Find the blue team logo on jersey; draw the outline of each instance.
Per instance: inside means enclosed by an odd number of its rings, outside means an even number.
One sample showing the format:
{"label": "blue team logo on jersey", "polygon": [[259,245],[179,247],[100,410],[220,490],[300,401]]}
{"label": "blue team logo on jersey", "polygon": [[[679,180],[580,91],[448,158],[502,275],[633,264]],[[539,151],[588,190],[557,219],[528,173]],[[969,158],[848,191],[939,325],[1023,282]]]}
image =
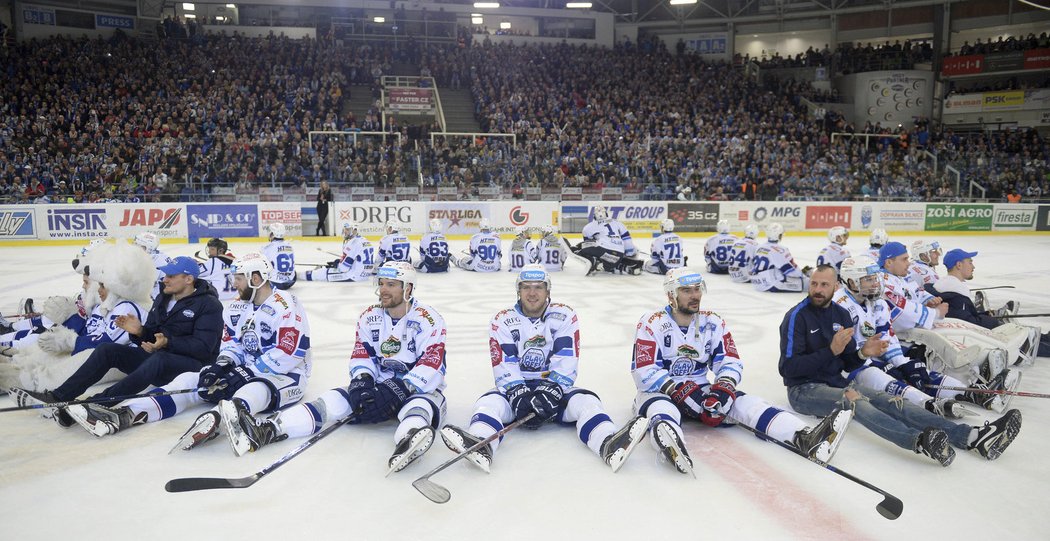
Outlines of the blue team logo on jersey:
{"label": "blue team logo on jersey", "polygon": [[238,322],[239,321],[241,316],[240,315],[235,313],[230,315],[231,322],[231,326],[236,327]]}
{"label": "blue team logo on jersey", "polygon": [[663,337],[664,347],[671,347],[671,345],[672,339],[670,335],[667,335]]}
{"label": "blue team logo on jersey", "polygon": [[380,334],[380,330],[376,329],[372,329],[371,332],[371,341],[374,342],[378,342],[379,340]]}
{"label": "blue team logo on jersey", "polygon": [[693,373],[695,369],[695,362],[691,359],[683,357],[679,357],[674,360],[668,369],[668,371],[671,377],[679,377],[688,375]]}
{"label": "blue team logo on jersey", "polygon": [[408,372],[409,368],[407,364],[396,359],[390,358],[385,358],[380,361],[380,365],[386,370],[391,371],[400,376]]}
{"label": "blue team logo on jersey", "polygon": [[546,356],[542,350],[535,348],[529,348],[520,359],[520,365],[522,369],[530,371],[539,371],[543,370],[546,364]]}
{"label": "blue team logo on jersey", "polygon": [[241,344],[247,352],[254,353],[260,351],[260,341],[258,336],[255,331],[251,330],[252,331],[245,332],[241,338]]}
{"label": "blue team logo on jersey", "polygon": [[260,332],[265,336],[269,336],[273,334],[272,328],[267,324],[264,322],[260,324]]}
{"label": "blue team logo on jersey", "polygon": [[520,331],[515,329],[515,330],[510,330],[513,341],[516,343],[520,342]]}
{"label": "blue team logo on jersey", "polygon": [[88,320],[85,325],[85,334],[89,336],[93,336],[98,332],[101,321],[101,317],[96,315],[92,315]]}

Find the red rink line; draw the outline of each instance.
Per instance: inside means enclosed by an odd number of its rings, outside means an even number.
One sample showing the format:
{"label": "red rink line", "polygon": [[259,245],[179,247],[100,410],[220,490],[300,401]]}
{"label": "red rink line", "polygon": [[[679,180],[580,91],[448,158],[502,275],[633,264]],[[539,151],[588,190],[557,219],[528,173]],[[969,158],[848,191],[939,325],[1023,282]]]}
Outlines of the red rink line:
{"label": "red rink line", "polygon": [[[827,506],[810,492],[769,465],[750,449],[756,446],[769,447],[763,451],[787,453],[787,451],[752,437],[753,445],[735,442],[723,432],[733,429],[710,430],[706,426],[684,432],[687,445],[698,468],[698,476],[702,481],[705,471],[715,472],[727,482],[740,489],[744,496],[762,509],[764,513],[784,526],[783,532],[794,538],[813,540],[841,540],[868,541],[846,516]],[[816,475],[829,472],[816,472],[819,466],[812,464],[800,466],[813,468]],[[850,486],[842,485],[842,495],[853,490]],[[793,457],[801,461],[802,457]]]}

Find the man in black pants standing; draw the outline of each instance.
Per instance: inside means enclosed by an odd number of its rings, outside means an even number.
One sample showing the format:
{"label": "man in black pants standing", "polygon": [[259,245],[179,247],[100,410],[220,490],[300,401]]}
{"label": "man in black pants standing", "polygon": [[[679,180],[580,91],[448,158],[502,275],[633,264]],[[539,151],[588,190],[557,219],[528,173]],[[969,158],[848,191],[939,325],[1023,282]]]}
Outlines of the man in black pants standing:
{"label": "man in black pants standing", "polygon": [[317,196],[317,207],[318,223],[315,231],[315,235],[320,236],[328,236],[327,229],[327,218],[329,211],[329,206],[333,199],[332,192],[327,181],[322,181]]}
{"label": "man in black pants standing", "polygon": [[[61,402],[75,399],[104,377],[112,367],[128,375],[100,393],[94,398],[119,397],[139,393],[151,385],[163,385],[181,373],[199,370],[216,359],[223,330],[222,307],[215,290],[207,281],[198,279],[199,266],[191,257],[175,257],[170,264],[158,267],[165,274],[162,293],[156,298],[144,324],[132,316],[120,316],[115,323],[130,334],[133,345],[103,344],[97,347],[80,368],[61,385],[50,391],[39,392],[11,389],[19,405]],[[43,416],[53,417],[64,427],[72,420],[61,410],[48,409]]]}

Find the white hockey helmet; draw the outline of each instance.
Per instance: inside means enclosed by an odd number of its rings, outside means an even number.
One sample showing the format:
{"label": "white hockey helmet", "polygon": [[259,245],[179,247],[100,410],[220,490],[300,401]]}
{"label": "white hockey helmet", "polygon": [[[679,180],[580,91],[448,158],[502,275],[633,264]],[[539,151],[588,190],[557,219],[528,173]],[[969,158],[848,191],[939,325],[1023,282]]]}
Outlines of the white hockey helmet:
{"label": "white hockey helmet", "polygon": [[261,253],[255,252],[249,252],[235,259],[230,267],[230,271],[231,275],[243,274],[251,283],[250,277],[257,272],[264,281],[268,281],[272,273],[272,268],[269,261]]}
{"label": "white hockey helmet", "polygon": [[277,222],[278,223],[271,223],[268,228],[269,230],[269,234],[275,239],[284,239],[286,232],[286,228],[285,224]]}
{"label": "white hockey helmet", "polygon": [[134,240],[134,244],[141,247],[148,252],[152,252],[158,249],[159,243],[159,238],[155,233],[146,231],[148,232],[142,232],[136,235]]}
{"label": "white hockey helmet", "polygon": [[[387,279],[401,281],[404,289],[404,300],[408,302],[414,295],[417,276],[417,271],[410,263],[403,261],[387,261],[377,270],[376,277],[376,285],[378,286],[380,279]],[[410,295],[408,285],[412,286],[412,291]]]}
{"label": "white hockey helmet", "polygon": [[930,266],[934,266],[940,263],[940,258],[942,251],[939,242],[920,239],[913,241],[909,247],[910,256],[913,260],[922,262]]}
{"label": "white hockey helmet", "polygon": [[728,234],[730,231],[730,226],[728,220],[719,220],[716,225],[716,232],[719,234]]}
{"label": "white hockey helmet", "polygon": [[678,293],[678,289],[682,287],[688,287],[699,286],[702,294],[707,292],[706,282],[701,274],[697,271],[684,267],[680,267],[667,271],[663,284],[664,290],[671,298],[677,301]]}
{"label": "white hockey helmet", "polygon": [[542,233],[544,236],[555,235],[557,232],[557,227],[553,225],[544,225],[542,228]]}
{"label": "white hockey helmet", "polygon": [[605,206],[597,205],[593,207],[593,219],[601,223],[607,222],[610,218],[608,210]]}
{"label": "white hockey helmet", "polygon": [[784,227],[780,224],[775,222],[770,224],[766,227],[766,237],[768,242],[775,243],[779,242],[782,238],[784,231]]}
{"label": "white hockey helmet", "polygon": [[827,235],[829,241],[839,245],[845,245],[849,237],[849,232],[844,226],[834,226],[828,230]]}
{"label": "white hockey helmet", "polygon": [[478,223],[479,229],[481,231],[491,231],[491,223],[488,218],[481,218]]}
{"label": "white hockey helmet", "polygon": [[869,238],[869,242],[872,247],[880,247],[886,244],[889,240],[889,236],[885,229],[881,228],[877,228],[872,230]]}
{"label": "white hockey helmet", "polygon": [[515,226],[515,236],[520,237],[524,236],[527,237],[531,237],[531,233],[529,228],[523,225]]}
{"label": "white hockey helmet", "polygon": [[430,232],[442,232],[442,224],[440,219],[436,218],[432,218],[429,222],[429,228]]}
{"label": "white hockey helmet", "polygon": [[660,229],[662,233],[674,232],[675,225],[674,221],[670,219],[665,219],[660,222]]}
{"label": "white hockey helmet", "polygon": [[520,290],[521,284],[527,282],[543,282],[546,286],[549,293],[552,286],[550,275],[543,265],[534,263],[523,266],[516,278],[516,290]]}
{"label": "white hockey helmet", "polygon": [[401,224],[400,224],[393,220],[388,220],[385,225],[386,225],[386,231],[388,235],[395,232],[400,232],[401,228]]}
{"label": "white hockey helmet", "polygon": [[755,224],[748,224],[744,230],[745,234],[745,238],[756,239],[759,233],[759,227]]}
{"label": "white hockey helmet", "polygon": [[840,272],[840,280],[847,289],[856,296],[872,301],[880,298],[884,292],[881,277],[881,271],[874,259],[866,255],[858,255],[846,259],[842,262]]}
{"label": "white hockey helmet", "polygon": [[358,235],[359,231],[359,225],[355,222],[344,222],[342,226],[342,230],[344,239],[349,239],[354,237]]}

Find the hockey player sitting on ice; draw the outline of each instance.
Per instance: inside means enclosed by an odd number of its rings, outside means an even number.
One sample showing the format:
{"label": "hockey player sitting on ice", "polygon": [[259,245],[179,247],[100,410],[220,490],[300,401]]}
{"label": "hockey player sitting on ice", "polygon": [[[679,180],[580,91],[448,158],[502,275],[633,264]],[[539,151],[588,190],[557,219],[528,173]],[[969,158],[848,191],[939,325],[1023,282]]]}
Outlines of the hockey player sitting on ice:
{"label": "hockey player sitting on ice", "polygon": [[388,261],[402,261],[409,262],[411,257],[411,246],[407,236],[401,233],[402,226],[393,220],[389,220],[386,224],[386,234],[380,241],[378,249],[378,258],[376,265],[381,266]]}
{"label": "hockey player sitting on ice", "polygon": [[849,231],[844,227],[840,226],[836,226],[829,229],[827,234],[830,244],[822,249],[818,255],[817,264],[828,264],[833,266],[837,269],[841,267],[842,261],[851,256],[850,252],[845,246],[849,237]]}
{"label": "hockey player sitting on ice", "polygon": [[[174,447],[187,450],[216,437],[224,430],[230,434],[240,434],[240,428],[230,431],[231,424],[238,424],[241,413],[277,411],[301,400],[311,370],[309,325],[306,312],[295,296],[288,292],[275,289],[269,281],[272,270],[262,253],[248,253],[237,259],[231,267],[239,297],[223,310],[224,331],[217,359],[199,371],[186,371],[155,391],[159,393],[190,389],[212,389],[195,393],[163,395],[127,400],[114,407],[87,404],[66,407],[71,418],[97,437],[103,437],[139,424],[167,419],[201,403],[218,404],[214,408],[202,414]],[[242,439],[230,438],[234,451],[238,456],[247,452],[248,443]]]}
{"label": "hockey player sitting on ice", "polygon": [[869,236],[869,246],[867,253],[872,259],[878,261],[881,248],[889,241],[889,236],[885,229],[877,228],[872,230]]}
{"label": "hockey player sitting on ice", "polygon": [[789,403],[796,412],[813,415],[824,415],[852,402],[856,421],[881,437],[904,449],[930,457],[946,467],[956,458],[953,446],[977,452],[989,461],[997,459],[1018,434],[1021,426],[1021,413],[1012,409],[997,420],[978,427],[953,422],[899,397],[880,391],[859,391],[849,386],[845,375],[863,367],[869,358],[883,355],[888,349],[887,342],[873,335],[858,348],[854,323],[849,312],[832,300],[838,285],[837,272],[830,265],[820,265],[811,276],[808,297],[787,312],[780,327],[780,350],[779,371],[787,388]]}
{"label": "hockey player sitting on ice", "polygon": [[[91,253],[95,250],[108,244],[105,239],[94,239],[79,251],[72,261],[72,265],[75,271],[82,276],[82,288],[75,296],[51,296],[43,303],[40,314],[35,312],[33,299],[24,299],[19,302],[19,309],[23,312],[22,317],[4,325],[0,332],[0,360],[14,356],[19,348],[34,344],[39,338],[39,334],[59,324],[70,329],[79,334],[83,333],[87,319],[98,300],[97,283],[84,275]],[[0,392],[6,392],[7,387],[0,387]]]}
{"label": "hockey player sitting on ice", "polygon": [[538,263],[537,258],[537,249],[535,244],[531,238],[531,232],[529,228],[525,226],[517,226],[515,229],[515,235],[509,253],[509,272],[519,272],[524,266]]}
{"label": "hockey player sitting on ice", "polygon": [[644,263],[643,270],[650,273],[665,275],[671,269],[682,267],[685,263],[681,238],[673,232],[675,225],[671,219],[664,219],[660,225],[660,234],[654,238],[650,248],[650,259]]}
{"label": "hockey player sitting on ice", "polygon": [[720,220],[716,226],[716,235],[708,239],[705,245],[705,259],[708,268],[708,272],[715,274],[728,274],[731,261],[731,249],[738,239],[733,235],[729,233],[730,229],[728,220]]}
{"label": "hockey player sitting on ice", "polygon": [[453,263],[461,269],[478,272],[496,272],[500,271],[502,255],[500,236],[493,232],[488,218],[482,218],[479,222],[479,233],[474,234],[470,240],[469,256],[465,257],[450,256]]}
{"label": "hockey player sitting on ice", "polygon": [[910,259],[907,250],[903,244],[894,241],[886,244],[881,248],[878,263],[883,271],[882,281],[886,300],[890,305],[893,327],[896,332],[918,327],[930,329],[937,319],[943,319],[949,307],[941,302],[941,298],[931,294],[909,280]]}
{"label": "hockey player sitting on ice", "polygon": [[420,258],[415,266],[418,271],[426,273],[434,273],[449,272],[449,246],[446,238],[443,233],[440,219],[434,218],[429,221],[429,232],[424,234],[420,240],[419,251]]}
{"label": "hockey player sitting on ice", "polygon": [[[681,419],[683,414],[710,427],[726,426],[741,423],[795,447],[805,455],[829,462],[840,444],[852,417],[852,409],[835,409],[812,429],[795,415],[773,406],[757,396],[744,393],[736,389],[742,378],[743,365],[730,332],[724,320],[715,313],[699,308],[706,289],[705,281],[698,272],[682,268],[669,271],[663,281],[668,305],[656,311],[644,314],[637,325],[632,362],[632,373],[638,392],[634,404],[635,410],[650,421],[654,446],[682,473],[692,472],[692,462],[683,442]],[[709,374],[716,380],[712,385]]]}
{"label": "hockey player sitting on ice", "polygon": [[539,261],[548,272],[557,272],[562,270],[566,259],[567,251],[557,235],[557,228],[553,225],[544,225],[541,230],[542,237],[539,241],[537,247],[537,254]]}
{"label": "hockey player sitting on ice", "polygon": [[209,282],[218,294],[219,300],[224,303],[235,300],[237,296],[237,291],[233,284],[233,277],[229,269],[235,257],[229,251],[227,242],[220,238],[211,238],[206,245],[206,252],[207,258],[199,264],[200,269],[198,278]]}
{"label": "hockey player sitting on ice", "polygon": [[760,245],[752,258],[750,276],[752,285],[756,291],[784,292],[797,292],[806,290],[808,277],[798,266],[787,247],[780,244],[784,232],[782,224],[772,222],[766,229],[767,242]]}
{"label": "hockey player sitting on ice", "polygon": [[[518,275],[516,281],[518,301],[513,307],[498,312],[491,320],[489,335],[489,349],[496,388],[485,393],[476,401],[468,429],[447,425],[440,432],[445,443],[453,452],[460,453],[503,429],[507,423],[535,414],[523,424],[526,428],[537,429],[549,422],[575,424],[580,440],[616,472],[620,469],[636,445],[646,436],[646,421],[645,417],[635,417],[619,428],[608,416],[600,399],[591,391],[575,386],[579,361],[579,327],[576,312],[569,306],[551,301],[551,275],[540,265],[528,265]],[[488,473],[495,451],[501,443],[498,439],[467,455],[469,461]]]}
{"label": "hockey player sitting on ice", "polygon": [[[153,302],[144,322],[133,314],[120,315],[115,320],[115,325],[130,334],[130,344],[100,343],[79,368],[60,385],[49,391],[39,392],[14,389],[13,393],[19,406],[47,404],[72,400],[81,395],[114,368],[127,375],[91,398],[98,400],[109,400],[138,393],[153,385],[161,385],[186,371],[198,371],[216,358],[223,329],[222,306],[213,287],[207,282],[198,278],[199,268],[197,263],[190,257],[175,257],[169,265],[161,268],[165,273],[164,286],[161,294]],[[53,407],[43,410],[45,417],[53,417],[63,426],[70,426],[73,420],[63,411]]]}
{"label": "hockey player sitting on ice", "polygon": [[929,241],[920,239],[912,242],[909,248],[909,252],[911,264],[909,268],[909,280],[921,289],[928,290],[927,286],[931,286],[940,278],[935,268],[940,264],[941,252],[940,244],[936,241]]}
{"label": "hockey player sitting on ice", "polygon": [[374,264],[375,250],[369,240],[359,234],[359,225],[351,222],[345,222],[342,229],[344,240],[342,251],[342,257],[328,263],[325,268],[309,271],[297,271],[297,277],[309,281],[342,282],[358,282],[373,279],[375,266]]}
{"label": "hockey player sitting on ice", "polygon": [[415,299],[416,271],[408,262],[388,262],[379,268],[376,278],[379,303],[366,309],[358,319],[355,345],[350,361],[350,386],[326,391],[316,400],[290,408],[269,419],[257,419],[239,406],[240,422],[231,428],[231,437],[238,442],[245,442],[247,450],[254,451],[264,445],[290,437],[304,437],[318,432],[326,425],[354,415],[353,423],[378,423],[397,418],[399,423],[394,435],[395,451],[388,461],[389,472],[400,471],[429,450],[445,412],[444,388],[446,327],[444,321],[435,309]]}
{"label": "hockey player sitting on ice", "polygon": [[[75,328],[64,325],[54,325],[44,332],[31,335],[36,339],[35,343],[24,343],[11,358],[0,357],[0,389],[16,387],[33,391],[43,391],[60,385],[80,367],[98,345],[107,343],[128,344],[129,335],[116,325],[116,319],[123,315],[132,315],[142,320],[146,313],[145,306],[149,306],[155,271],[152,259],[137,247],[121,241],[116,244],[103,244],[92,251],[92,262],[79,267],[85,273],[83,279],[87,300],[84,305],[89,314],[87,320]],[[51,297],[44,303],[45,312],[49,312],[54,299],[69,300],[61,297]],[[106,381],[117,379],[115,371]],[[69,319],[79,318],[75,313]]]}
{"label": "hockey player sitting on ice", "polygon": [[621,222],[610,218],[608,210],[602,206],[594,206],[593,211],[593,220],[584,227],[582,232],[583,240],[578,246],[569,245],[569,249],[575,254],[591,262],[587,276],[598,270],[599,264],[605,272],[626,272],[632,274],[640,274],[643,262],[634,258],[637,252],[629,233]]}
{"label": "hockey player sitting on ice", "polygon": [[[994,311],[986,311],[970,298],[970,289],[965,283],[973,278],[975,267],[973,259],[978,253],[955,249],[947,253],[944,259],[948,274],[937,281],[930,289],[941,295],[948,307],[947,320],[934,326],[933,332],[944,337],[951,349],[936,340],[927,344],[932,356],[949,366],[965,367],[986,356],[990,361],[1002,357],[1002,365],[1030,364],[1035,356],[1050,356],[1050,334],[1042,333],[1041,328],[1022,325],[1009,320],[1009,316],[1017,312],[1019,303],[1011,301]],[[914,339],[924,343],[932,338],[923,334]],[[983,292],[972,293],[984,305]],[[999,365],[993,365],[990,373],[995,374]],[[1000,354],[988,353],[988,349],[999,350]]]}
{"label": "hockey player sitting on ice", "polygon": [[[951,418],[961,418],[965,412],[954,401],[960,391],[940,391],[927,385],[966,386],[962,381],[941,373],[928,371],[922,347],[912,348],[920,354],[907,356],[891,326],[890,309],[883,296],[882,271],[867,254],[845,259],[842,264],[840,278],[841,287],[835,292],[833,300],[849,312],[855,327],[854,340],[861,349],[868,339],[875,338],[887,343],[886,351],[876,356],[870,357],[864,366],[851,372],[846,379],[857,383],[862,390],[874,390],[901,397],[930,411]],[[968,397],[957,397],[972,402]]]}
{"label": "hockey player sitting on ice", "polygon": [[733,282],[742,283],[746,283],[750,281],[750,273],[751,265],[755,252],[759,245],[756,239],[759,231],[757,225],[750,224],[745,227],[745,232],[744,237],[737,240],[732,247],[730,254],[731,259],[729,269],[730,278]]}
{"label": "hockey player sitting on ice", "polygon": [[293,286],[296,281],[294,249],[290,243],[285,240],[286,226],[282,223],[271,223],[269,227],[269,242],[260,249],[261,253],[267,258],[272,270],[272,275],[270,279],[270,284],[277,289],[286,290]]}
{"label": "hockey player sitting on ice", "polygon": [[[159,250],[159,238],[154,232],[143,232],[136,235],[134,240],[134,244],[142,248],[146,254],[150,256],[154,264],[157,269],[171,262],[171,258]],[[159,269],[156,273],[156,277],[151,295],[154,299],[159,293],[164,274]],[[73,267],[76,268],[76,262]]]}

